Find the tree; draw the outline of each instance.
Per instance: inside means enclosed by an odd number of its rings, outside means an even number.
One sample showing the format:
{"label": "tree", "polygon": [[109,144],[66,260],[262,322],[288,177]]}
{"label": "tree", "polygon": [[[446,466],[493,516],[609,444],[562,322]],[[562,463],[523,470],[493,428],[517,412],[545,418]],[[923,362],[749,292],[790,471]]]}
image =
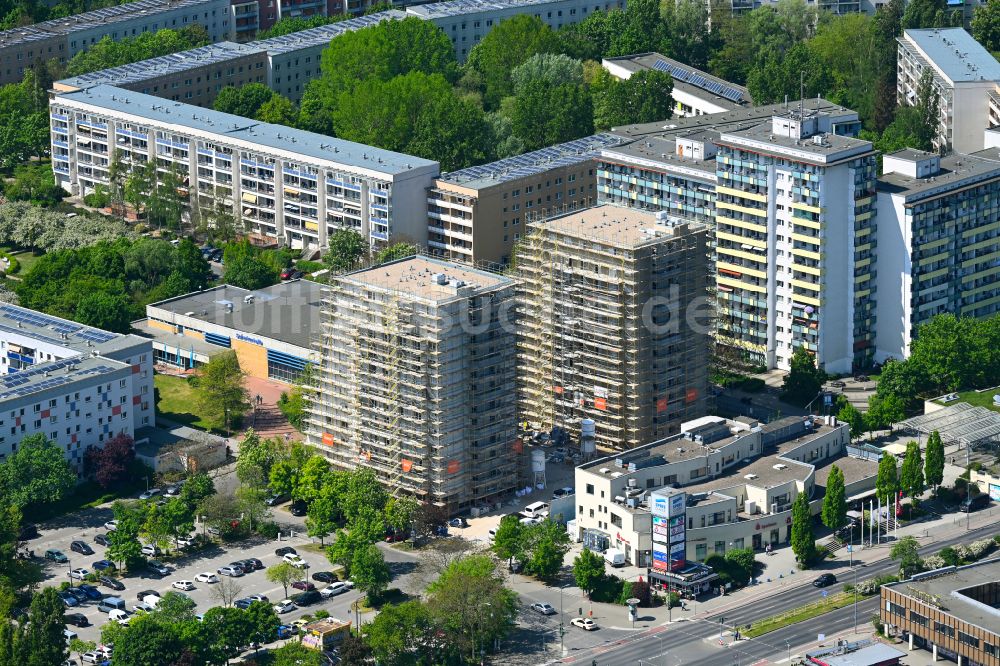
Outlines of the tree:
{"label": "tree", "polygon": [[192,511],[208,497],[216,494],[216,490],[212,478],[208,476],[205,472],[200,472],[188,477],[186,482],[182,487],[179,497]]}
{"label": "tree", "polygon": [[907,29],[934,28],[947,27],[945,16],[947,6],[944,0],[913,0],[907,3],[902,19],[902,28]]}
{"label": "tree", "polygon": [[245,610],[251,627],[249,637],[252,642],[262,644],[272,642],[277,634],[278,627],[281,624],[272,604],[267,602],[255,601]]}
{"label": "tree", "polygon": [[864,416],[859,410],[849,403],[840,409],[837,415],[838,420],[850,425],[850,437],[853,439],[861,436],[864,431]]}
{"label": "tree", "polygon": [[536,54],[558,52],[558,39],[548,26],[539,18],[525,14],[519,14],[496,25],[470,52],[466,66],[480,74],[484,85],[483,102],[487,109],[497,109],[502,98],[508,96],[512,91],[511,73],[518,66]]}
{"label": "tree", "polygon": [[130,299],[124,294],[111,294],[98,292],[84,295],[77,305],[75,319],[85,325],[120,333],[127,333],[130,329],[132,307]]}
{"label": "tree", "polygon": [[517,516],[509,515],[501,519],[494,536],[492,549],[495,554],[509,563],[516,558],[521,559],[524,554],[524,527]]}
{"label": "tree", "polygon": [[317,498],[332,479],[332,473],[329,462],[322,455],[311,455],[304,463],[298,478],[295,496],[308,503]]}
{"label": "tree", "polygon": [[46,96],[39,93],[37,76],[33,70],[26,69],[21,82],[0,86],[0,125],[5,129],[0,134],[0,168],[8,171],[27,161],[32,157],[45,154],[49,148],[49,123]]}
{"label": "tree", "polygon": [[725,560],[736,568],[734,572],[736,581],[741,585],[745,585],[752,577],[757,564],[754,552],[752,548],[740,548],[727,551],[725,555]]}
{"label": "tree", "polygon": [[526,572],[544,580],[553,578],[562,568],[565,555],[569,549],[569,537],[565,529],[559,524],[554,521],[547,519],[540,523],[529,526],[524,530],[523,536],[526,559],[524,568]]}
{"label": "tree", "polygon": [[260,289],[275,284],[279,281],[282,267],[275,259],[273,253],[264,253],[258,248],[251,246],[248,241],[244,240],[237,243],[229,243],[224,252],[225,270],[223,280],[228,284],[250,290]]}
{"label": "tree", "polygon": [[981,4],[975,8],[971,24],[971,31],[974,38],[978,41],[988,50],[992,52],[1000,51],[1000,0],[988,0],[988,2]]}
{"label": "tree", "polygon": [[239,522],[240,508],[234,495],[222,494],[215,494],[205,498],[198,504],[197,511],[201,516],[204,523],[215,528],[224,535],[234,532],[234,524]]}
{"label": "tree", "polygon": [[811,402],[817,396],[825,378],[825,372],[816,368],[814,357],[803,347],[798,347],[793,353],[790,363],[790,369],[784,380],[781,399],[792,404],[803,406]]}
{"label": "tree", "polygon": [[229,86],[224,87],[217,95],[213,105],[215,110],[241,116],[245,118],[255,118],[262,106],[273,99],[278,94],[262,83],[250,83],[239,87]]}
{"label": "tree", "polygon": [[418,510],[419,506],[417,502],[413,499],[408,497],[391,497],[387,503],[384,512],[384,518],[386,526],[396,531],[408,531],[412,524],[414,516]]}
{"label": "tree", "polygon": [[799,493],[793,503],[792,510],[791,544],[793,552],[800,566],[807,567],[815,555],[815,538],[813,530],[812,518],[808,499],[804,493]]}
{"label": "tree", "polygon": [[373,604],[387,587],[391,580],[391,576],[381,551],[373,544],[368,544],[354,550],[350,569],[351,577],[358,589],[366,593],[369,605]]}
{"label": "tree", "polygon": [[420,249],[410,243],[403,242],[399,242],[384,248],[375,254],[372,264],[376,266],[416,255]]}
{"label": "tree", "polygon": [[173,591],[169,591],[163,594],[153,613],[156,618],[166,623],[178,623],[196,619],[195,615],[196,603],[188,596]]}
{"label": "tree", "polygon": [[919,555],[919,544],[915,538],[911,536],[904,536],[894,543],[890,551],[890,557],[900,562],[900,575],[905,578],[918,572],[923,569],[923,562]]}
{"label": "tree", "polygon": [[[550,80],[542,76],[529,76],[521,77],[515,87],[513,96],[505,100],[501,108],[501,113],[509,118],[511,129],[529,151],[585,136],[593,133],[593,101],[589,91],[583,82]],[[524,66],[531,66],[530,62]]]}
{"label": "tree", "polygon": [[271,662],[273,666],[321,666],[325,663],[323,655],[320,651],[309,648],[297,642],[289,642],[273,651],[273,661]]}
{"label": "tree", "polygon": [[101,487],[107,489],[120,483],[124,480],[135,458],[135,454],[132,438],[126,434],[121,433],[108,440],[102,448],[89,447],[84,454],[85,468],[94,478]]}
{"label": "tree", "polygon": [[[201,625],[203,633],[208,639],[210,653],[212,654],[211,663],[226,663],[241,652],[243,648],[250,643],[254,628],[247,613],[237,608],[230,608],[227,603],[227,607],[214,607],[207,610],[204,614]],[[235,585],[233,579],[227,578],[214,587],[213,593],[220,585],[227,580]]]}
{"label": "tree", "polygon": [[18,662],[30,666],[49,666],[63,663],[68,657],[67,645],[64,633],[66,627],[64,617],[65,606],[53,587],[45,587],[33,597],[29,611],[29,620],[25,629],[23,626],[18,647],[23,656]]}
{"label": "tree", "polygon": [[945,460],[944,447],[939,433],[935,430],[929,436],[926,449],[924,477],[927,483],[933,486],[936,493],[943,480],[943,475]]}
{"label": "tree", "polygon": [[42,434],[38,433],[23,438],[15,451],[7,456],[6,460],[0,464],[0,497],[20,508],[32,505],[39,505],[60,500],[68,494],[76,485],[76,475],[70,466],[61,448]]}
{"label": "tree", "polygon": [[425,604],[418,600],[383,607],[373,620],[362,627],[365,641],[370,648],[377,663],[404,666],[416,666],[429,656],[429,646],[426,637],[430,635],[432,630],[432,620],[429,610]]}
{"label": "tree", "polygon": [[14,181],[7,183],[4,187],[4,193],[9,199],[16,200],[30,201],[33,205],[46,207],[56,205],[68,194],[60,187],[55,184],[51,165],[47,163],[28,163],[16,167],[14,171]]}
{"label": "tree", "polygon": [[605,575],[605,563],[602,557],[585,547],[573,561],[573,576],[578,587],[588,595],[588,599]]}
{"label": "tree", "polygon": [[329,250],[324,257],[325,262],[333,272],[344,272],[357,267],[360,261],[367,251],[367,246],[361,235],[352,229],[340,228],[335,231],[328,239]]}
{"label": "tree", "polygon": [[203,413],[214,423],[228,430],[233,418],[242,415],[249,406],[249,394],[244,385],[244,374],[240,367],[238,358],[234,350],[215,355],[202,368],[197,377],[196,390]]}
{"label": "tree", "polygon": [[140,561],[142,557],[141,550],[142,545],[139,540],[139,536],[143,523],[142,516],[138,508],[121,501],[116,501],[112,506],[114,518],[117,522],[117,528],[108,534],[109,542],[106,552],[106,557],[121,568],[128,564]]}
{"label": "tree", "polygon": [[320,539],[321,546],[325,546],[324,541],[334,530],[337,524],[336,519],[339,513],[335,498],[330,492],[323,492],[308,505],[305,523],[308,536]]}
{"label": "tree", "polygon": [[255,526],[259,526],[271,518],[272,513],[266,502],[269,492],[262,488],[244,486],[236,490],[236,503],[243,520],[247,520],[247,528],[253,532]]}
{"label": "tree", "polygon": [[[669,73],[655,70],[643,70],[622,81],[613,78],[598,92],[594,93],[594,126],[601,128],[607,128],[638,123],[645,123],[672,118],[674,102],[672,95],[673,87],[673,79]],[[692,0],[682,0],[690,4]]]}
{"label": "tree", "polygon": [[847,514],[847,507],[844,475],[837,465],[833,465],[829,474],[823,502],[821,516],[823,524],[831,530],[835,530],[840,527],[846,522]]}
{"label": "tree", "polygon": [[909,441],[906,447],[906,451],[900,474],[899,483],[900,489],[908,496],[915,499],[925,490],[924,465],[919,444],[914,441]]}
{"label": "tree", "polygon": [[159,616],[160,603],[155,614],[141,615],[131,618],[128,629],[114,645],[114,663],[126,666],[141,666],[158,663],[173,663],[180,658],[184,648],[178,628],[178,623]]}
{"label": "tree", "polygon": [[75,76],[183,51],[208,44],[210,40],[206,30],[197,23],[180,30],[164,29],[132,37],[117,39],[106,36],[96,43],[76,54],[66,65],[66,73],[71,76]]}
{"label": "tree", "polygon": [[138,510],[141,514],[139,534],[145,542],[162,549],[167,549],[173,540],[172,527],[166,518],[163,508],[154,502],[143,502]]}
{"label": "tree", "polygon": [[235,578],[228,576],[220,576],[219,582],[211,587],[210,592],[211,596],[225,607],[230,607],[235,600],[239,598],[243,591],[243,588]]}
{"label": "tree", "polygon": [[281,562],[265,569],[265,575],[268,581],[282,585],[285,597],[288,597],[288,586],[301,578],[301,573],[297,568],[286,562]]}
{"label": "tree", "polygon": [[884,452],[881,458],[879,464],[876,482],[876,489],[877,497],[884,501],[888,501],[895,498],[896,494],[899,489],[899,482],[897,476],[897,462],[895,456]]}
{"label": "tree", "polygon": [[263,487],[267,485],[271,468],[277,458],[278,454],[272,441],[263,439],[251,428],[245,432],[240,444],[236,462],[236,475],[242,483],[254,487]]}

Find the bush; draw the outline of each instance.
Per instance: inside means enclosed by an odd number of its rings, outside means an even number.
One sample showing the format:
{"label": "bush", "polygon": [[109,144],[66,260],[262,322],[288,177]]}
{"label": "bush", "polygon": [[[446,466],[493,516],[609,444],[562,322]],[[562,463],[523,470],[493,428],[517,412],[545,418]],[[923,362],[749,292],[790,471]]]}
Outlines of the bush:
{"label": "bush", "polygon": [[621,589],[621,580],[613,575],[605,575],[599,581],[591,595],[591,600],[596,602],[607,603],[613,603],[617,602]]}
{"label": "bush", "polygon": [[89,207],[101,209],[107,207],[110,202],[110,198],[108,194],[102,191],[98,191],[86,195],[83,199],[85,205]]}
{"label": "bush", "polygon": [[16,257],[10,254],[6,253],[0,253],[0,257],[6,258],[8,263],[5,273],[9,275],[12,274],[16,274],[20,270],[20,266],[19,262]]}
{"label": "bush", "polygon": [[643,582],[621,581],[621,588],[618,600],[619,605],[626,605],[627,600],[633,598],[639,599],[639,605],[645,607],[650,606],[651,600],[651,587],[648,582]]}
{"label": "bush", "polygon": [[330,618],[330,613],[326,610],[321,609],[316,611],[314,615],[315,619],[319,620],[321,619]]}
{"label": "bush", "polygon": [[957,551],[951,547],[944,547],[936,555],[941,558],[945,565],[956,566],[960,564],[961,559]]}
{"label": "bush", "polygon": [[303,260],[296,261],[296,268],[307,273],[313,273],[324,269],[327,266],[322,262]]}
{"label": "bush", "polygon": [[280,529],[280,528],[273,520],[259,524],[258,527],[257,532],[262,536],[269,539],[277,539]]}

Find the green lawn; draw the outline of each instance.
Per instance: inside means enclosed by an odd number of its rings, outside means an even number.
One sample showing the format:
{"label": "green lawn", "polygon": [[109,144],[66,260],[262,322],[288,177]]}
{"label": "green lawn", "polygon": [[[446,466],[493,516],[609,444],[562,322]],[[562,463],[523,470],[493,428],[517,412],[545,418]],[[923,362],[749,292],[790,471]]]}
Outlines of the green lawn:
{"label": "green lawn", "polygon": [[938,403],[943,404],[954,404],[957,402],[966,402],[974,406],[981,406],[995,411],[1000,412],[1000,408],[993,405],[993,396],[1000,393],[1000,386],[980,392],[973,390],[958,393],[959,400],[946,403]]}
{"label": "green lawn", "polygon": [[20,276],[28,272],[36,262],[40,259],[41,255],[36,256],[30,251],[15,251],[11,248],[6,246],[0,246],[0,252],[8,253],[17,260],[20,266],[17,276]]}
{"label": "green lawn", "polygon": [[168,375],[154,374],[155,402],[157,415],[178,423],[208,431],[212,429],[209,423],[199,411],[198,406],[198,400],[193,388],[186,379]]}
{"label": "green lawn", "polygon": [[[810,619],[852,604],[855,598],[853,593],[842,592],[832,592],[825,598],[759,621],[752,624],[751,628],[740,632],[744,638],[754,638],[787,626]],[[864,595],[858,595],[858,601],[865,599]]]}

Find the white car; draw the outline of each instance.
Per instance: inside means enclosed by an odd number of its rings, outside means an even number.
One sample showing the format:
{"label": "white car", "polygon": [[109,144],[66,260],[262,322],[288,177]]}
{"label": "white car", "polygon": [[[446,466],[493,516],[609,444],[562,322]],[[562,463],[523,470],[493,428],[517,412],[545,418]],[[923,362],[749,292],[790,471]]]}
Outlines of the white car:
{"label": "white car", "polygon": [[521,525],[527,526],[531,526],[539,524],[542,522],[542,519],[534,517],[524,517],[519,520]]}
{"label": "white car", "polygon": [[297,568],[305,569],[309,567],[308,563],[296,554],[292,553],[286,553],[283,557],[283,561]]}
{"label": "white car", "polygon": [[156,609],[154,606],[145,602],[139,602],[133,607],[132,612],[135,616],[136,615],[148,613]]}
{"label": "white car", "polygon": [[82,580],[90,573],[88,569],[84,568],[76,568],[71,570],[69,574],[70,578]]}
{"label": "white car", "polygon": [[162,493],[161,489],[155,488],[151,488],[140,495],[139,499],[143,500],[147,500],[159,495]]}
{"label": "white car", "polygon": [[214,573],[207,572],[203,572],[195,576],[195,581],[202,583],[217,583],[219,579]]}
{"label": "white car", "polygon": [[571,624],[587,631],[592,631],[598,629],[597,625],[590,617],[578,617],[571,620]]}
{"label": "white car", "polygon": [[89,651],[81,654],[81,659],[83,663],[92,664],[98,664],[105,660],[101,653],[94,651]]}
{"label": "white car", "polygon": [[190,536],[188,537],[180,537],[176,539],[177,546],[181,548],[185,548],[190,546],[194,544],[194,538]]}
{"label": "white car", "polygon": [[290,599],[285,599],[273,605],[275,612],[279,614],[283,614],[291,611],[296,609],[296,605]]}
{"label": "white car", "polygon": [[118,520],[110,520],[104,524],[104,528],[108,531],[115,531],[118,526]]}
{"label": "white car", "polygon": [[172,583],[172,587],[176,589],[181,590],[187,591],[195,589],[193,582],[189,580],[179,580]]}
{"label": "white car", "polygon": [[130,617],[128,612],[118,609],[113,609],[108,614],[109,621],[114,621],[123,626],[128,626]]}
{"label": "white car", "polygon": [[217,570],[217,574],[233,577],[239,577],[243,576],[243,570],[238,567],[228,565],[221,567]]}
{"label": "white car", "polygon": [[321,589],[320,593],[323,598],[329,598],[346,592],[350,589],[346,583],[338,581],[331,584]]}
{"label": "white car", "polygon": [[141,547],[141,554],[148,557],[156,556],[161,554],[160,549],[156,545],[148,544]]}

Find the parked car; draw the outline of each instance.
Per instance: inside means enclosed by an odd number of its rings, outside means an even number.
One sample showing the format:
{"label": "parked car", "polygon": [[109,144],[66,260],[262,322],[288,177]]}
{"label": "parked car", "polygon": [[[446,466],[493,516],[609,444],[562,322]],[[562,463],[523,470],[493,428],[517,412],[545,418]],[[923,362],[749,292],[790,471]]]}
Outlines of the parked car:
{"label": "parked car", "polygon": [[384,540],[389,543],[402,542],[406,540],[407,536],[405,532],[399,531],[390,530],[385,533]]}
{"label": "parked car", "polygon": [[575,494],[574,488],[570,487],[564,487],[558,489],[553,492],[553,498],[556,499]]}
{"label": "parked car", "polygon": [[219,579],[214,573],[208,572],[204,572],[196,575],[195,578],[196,581],[202,583],[217,583]]}
{"label": "parked car", "polygon": [[104,528],[108,531],[115,531],[118,526],[118,520],[112,520],[104,523]]}
{"label": "parked car", "polygon": [[134,614],[142,614],[151,612],[155,610],[155,607],[151,604],[144,602],[139,602],[133,607],[132,612]]}
{"label": "parked car", "polygon": [[70,551],[78,553],[85,555],[92,555],[94,551],[90,545],[85,542],[77,540],[71,541]]}
{"label": "parked car", "polygon": [[172,583],[172,587],[179,590],[183,590],[187,591],[195,589],[195,586],[192,581],[188,580],[179,580]]}
{"label": "parked car", "polygon": [[295,633],[291,626],[287,625],[279,625],[277,632],[277,636],[278,640],[291,638]]}
{"label": "parked car", "polygon": [[297,554],[296,549],[290,546],[286,546],[284,547],[280,547],[275,550],[275,555],[279,557],[283,557],[289,554]]}
{"label": "parked car", "polygon": [[109,576],[103,575],[99,577],[99,582],[106,587],[116,591],[120,591],[125,589],[125,585],[118,580]]}
{"label": "parked car", "polygon": [[82,580],[91,572],[85,568],[75,568],[70,571],[69,576],[71,578]]}
{"label": "parked car", "polygon": [[173,484],[166,487],[164,491],[165,495],[173,497],[179,495],[182,486],[179,484]]}
{"label": "parked car", "polygon": [[128,626],[130,621],[130,614],[125,610],[115,609],[109,612],[108,617],[109,621],[114,621],[123,626]]}
{"label": "parked car", "polygon": [[233,577],[240,577],[244,574],[240,567],[236,567],[229,565],[231,566],[224,566],[217,569],[217,574]]}
{"label": "parked car", "polygon": [[151,596],[160,598],[160,593],[154,590],[145,590],[137,593],[137,599],[141,601],[146,598],[144,597]]}
{"label": "parked car", "polygon": [[162,554],[159,548],[154,544],[142,545],[141,552],[142,556],[151,557],[156,556]]}
{"label": "parked car", "polygon": [[310,582],[303,580],[297,580],[290,585],[295,589],[306,591],[312,590],[316,589],[314,585]]}
{"label": "parked car", "polygon": [[339,582],[334,582],[320,590],[320,595],[324,598],[328,598],[347,592],[350,588],[343,582],[337,581]]}
{"label": "parked car", "polygon": [[67,591],[61,591],[57,593],[67,607],[74,607],[78,606],[80,602],[72,594]]}
{"label": "parked car", "polygon": [[102,599],[103,595],[97,587],[89,584],[81,584],[76,587],[77,590],[83,591],[89,600],[98,600]]}
{"label": "parked car", "polygon": [[47,549],[44,554],[45,559],[58,563],[68,563],[69,561],[68,557],[60,550],[56,549]]}
{"label": "parked car", "polygon": [[288,563],[297,568],[308,568],[309,564],[305,561],[295,553],[286,553],[282,558],[284,562]]}
{"label": "parked car", "polygon": [[102,546],[106,547],[110,545],[110,539],[107,534],[97,534],[94,538],[94,542]]}
{"label": "parked car", "polygon": [[292,504],[289,510],[291,515],[299,517],[306,515],[308,509],[307,505],[304,501],[300,500],[295,500]]}
{"label": "parked car", "polygon": [[246,598],[242,598],[233,602],[234,607],[244,610],[248,609],[253,602],[253,600]]}
{"label": "parked car", "polygon": [[86,592],[78,589],[77,587],[68,587],[65,591],[72,595],[80,603],[85,603],[88,599]]}
{"label": "parked car", "polygon": [[319,602],[322,598],[319,592],[315,590],[301,592],[292,596],[291,599],[295,605],[300,607],[310,605]]}
{"label": "parked car", "polygon": [[283,614],[295,610],[296,607],[294,602],[289,599],[286,599],[281,601],[274,604],[274,608],[277,614]]}
{"label": "parked car", "polygon": [[824,573],[815,579],[812,584],[816,587],[824,587],[828,586],[837,582],[836,576],[830,573]]}
{"label": "parked car", "polygon": [[65,623],[77,627],[84,627],[89,626],[90,622],[86,615],[79,613],[66,613],[64,616]]}
{"label": "parked car", "polygon": [[113,563],[108,560],[104,559],[105,560],[99,560],[92,563],[93,568],[97,571],[101,572],[108,571],[115,571],[116,567]]}
{"label": "parked car", "polygon": [[104,655],[95,651],[88,651],[81,654],[81,659],[83,663],[90,664],[100,664],[104,659]]}
{"label": "parked car", "polygon": [[458,528],[462,528],[467,527],[468,523],[464,517],[456,517],[449,520],[448,525],[449,527]]}
{"label": "parked car", "polygon": [[160,576],[164,576],[168,574],[170,570],[167,566],[160,562],[155,560],[148,560],[146,564],[147,568],[152,572],[156,573]]}
{"label": "parked car", "polygon": [[230,562],[228,566],[239,569],[243,574],[251,573],[252,567],[248,570],[244,562],[241,560],[239,561]]}
{"label": "parked car", "polygon": [[571,620],[571,624],[587,631],[590,631],[598,629],[597,625],[590,617],[576,617]]}
{"label": "parked car", "polygon": [[252,601],[269,602],[269,598],[265,595],[257,594],[252,595],[248,595],[250,596],[246,597]]}
{"label": "parked car", "polygon": [[187,548],[195,544],[195,539],[192,535],[188,537],[178,537],[176,540],[177,546],[181,548]]}
{"label": "parked car", "polygon": [[312,574],[311,579],[318,582],[327,583],[331,583],[336,581],[337,577],[334,573],[327,571],[320,571]]}
{"label": "parked car", "polygon": [[550,604],[541,602],[537,602],[530,605],[531,609],[541,614],[546,615],[551,615],[556,614],[556,610]]}
{"label": "parked car", "polygon": [[291,279],[293,274],[296,272],[294,268],[291,267],[283,269],[279,277],[283,280]]}
{"label": "parked car", "polygon": [[963,512],[969,513],[988,506],[990,502],[990,496],[986,493],[981,493],[972,497],[966,497],[959,506],[959,510]]}
{"label": "parked car", "polygon": [[290,501],[291,497],[286,494],[275,494],[270,496],[265,499],[265,504],[268,506],[276,506],[284,503]]}

